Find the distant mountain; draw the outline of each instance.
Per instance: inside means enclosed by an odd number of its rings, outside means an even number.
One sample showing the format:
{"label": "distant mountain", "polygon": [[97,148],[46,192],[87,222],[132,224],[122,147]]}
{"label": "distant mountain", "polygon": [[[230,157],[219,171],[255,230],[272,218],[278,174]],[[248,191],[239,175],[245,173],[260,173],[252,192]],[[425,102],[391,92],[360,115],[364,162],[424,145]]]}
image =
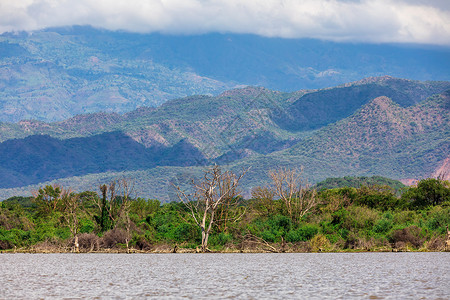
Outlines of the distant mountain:
{"label": "distant mountain", "polygon": [[141,55],[129,55],[135,51],[135,43],[140,43],[145,37],[130,36],[131,41],[124,41],[118,33],[79,28],[65,33],[50,30],[25,34],[0,34],[0,121],[15,122],[26,119],[34,119],[44,121],[58,121],[80,114],[96,112],[127,112],[142,106],[157,106],[171,99],[197,94],[217,94],[238,85],[232,81],[224,82],[203,76],[185,68],[177,67],[169,67]]}
{"label": "distant mountain", "polygon": [[382,96],[388,97],[398,104],[403,107],[408,107],[416,104],[435,94],[440,93],[450,88],[449,82],[420,82],[394,78],[387,76],[382,77],[369,78],[356,82],[350,83],[330,89],[325,89],[318,92],[309,93],[302,96],[289,107],[289,119],[284,115],[275,119],[281,127],[292,130],[309,130],[319,128],[347,117],[352,114],[363,105],[375,98]]}
{"label": "distant mountain", "polygon": [[425,177],[431,175],[450,155],[450,96],[448,92],[441,95],[432,97],[427,101],[404,109],[387,97],[378,97],[362,107],[351,116],[321,129],[313,135],[281,153],[276,153],[277,157],[289,158],[290,162],[309,160],[317,162],[309,171],[315,174],[314,178],[321,180],[331,176],[327,173],[332,173],[334,177],[349,175],[380,175],[396,179]]}
{"label": "distant mountain", "polygon": [[32,119],[42,121],[61,121],[79,114],[102,112],[125,113],[140,107],[156,107],[170,99],[202,94],[215,96],[234,87],[250,85],[290,92],[302,89],[314,89],[337,85],[371,76],[387,75],[418,80],[450,80],[450,48],[413,45],[408,46],[337,43],[306,39],[285,39],[233,34],[210,34],[194,36],[175,36],[156,34],[139,34],[101,30],[85,27],[76,26],[38,31],[31,33],[8,33],[0,35],[0,122],[15,122]]}
{"label": "distant mountain", "polygon": [[[417,179],[437,174],[449,174],[450,146],[450,82],[421,82],[385,77],[379,77],[327,89],[286,93],[258,87],[249,87],[228,91],[216,96],[194,96],[169,101],[157,108],[142,108],[122,115],[105,113],[82,115],[63,121],[51,123],[32,121],[0,124],[0,196],[15,193],[25,193],[45,182],[59,182],[77,189],[95,188],[98,184],[119,176],[135,178],[140,196],[170,199],[170,182],[178,182],[200,175],[205,165],[217,163],[238,172],[243,168],[252,167],[242,182],[245,192],[268,181],[267,171],[282,166],[304,168],[304,175],[313,183],[329,177],[378,175],[395,179]],[[300,122],[291,116],[303,116]],[[324,116],[324,122],[318,122],[320,114]],[[298,110],[303,104],[304,110]]]}
{"label": "distant mountain", "polygon": [[201,165],[205,160],[204,156],[194,147],[183,139],[172,147],[155,147],[147,148],[133,140],[128,136],[119,132],[111,132],[84,138],[76,138],[60,140],[44,135],[35,135],[22,139],[13,139],[0,144],[0,179],[1,177],[0,188],[6,188],[34,184],[44,181],[82,175],[117,171],[147,169],[160,165],[173,166],[180,166]]}

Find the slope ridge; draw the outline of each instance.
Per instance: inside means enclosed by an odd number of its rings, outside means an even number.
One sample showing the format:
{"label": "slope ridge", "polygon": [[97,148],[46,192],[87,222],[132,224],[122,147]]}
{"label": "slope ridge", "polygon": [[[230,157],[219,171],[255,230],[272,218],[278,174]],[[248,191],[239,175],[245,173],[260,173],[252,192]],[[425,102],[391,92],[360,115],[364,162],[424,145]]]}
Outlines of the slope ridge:
{"label": "slope ridge", "polygon": [[294,146],[284,151],[283,155],[291,157],[306,157],[319,160],[330,167],[345,162],[345,170],[349,168],[358,174],[367,174],[380,175],[400,179],[405,177],[429,176],[441,161],[446,158],[450,150],[449,131],[450,133],[449,104],[450,98],[445,94],[432,97],[427,101],[412,107],[402,108],[387,97],[378,97],[367,104],[351,116],[336,123],[319,130],[315,135],[300,142]]}
{"label": "slope ridge", "polygon": [[[166,184],[179,174],[184,178],[202,171],[197,165],[218,162],[236,171],[252,166],[243,182],[246,189],[263,184],[268,180],[267,171],[281,166],[296,167],[303,166],[310,181],[315,183],[328,177],[379,175],[396,179],[420,178],[430,175],[445,162],[450,152],[449,133],[450,90],[412,106],[404,107],[385,96],[376,97],[360,107],[350,116],[313,131],[299,132],[282,129],[273,120],[274,111],[289,112],[289,107],[294,103],[293,98],[316,92],[280,93],[257,87],[247,87],[227,92],[215,97],[209,96],[190,97],[171,101],[155,109],[142,108],[124,115],[96,114],[76,117],[70,120],[56,123],[26,123],[30,132],[36,128],[44,128],[54,136],[46,142],[52,147],[40,147],[40,142],[32,144],[33,157],[20,152],[25,140],[6,140],[0,147],[11,143],[19,146],[4,148],[0,158],[6,161],[0,163],[0,170],[9,186],[16,186],[24,172],[20,163],[30,159],[38,161],[36,167],[26,174],[24,182],[42,182],[46,172],[52,174],[47,180],[55,180],[60,176],[64,176],[78,187],[86,186],[88,178],[109,178],[120,171],[130,175],[139,174],[142,194],[151,197],[164,197],[168,195],[152,194],[154,190],[167,190]],[[78,166],[64,165],[66,171],[55,169],[51,159],[57,160],[72,153],[72,148],[77,149],[71,161],[78,161],[89,167],[87,172]],[[106,154],[113,156],[112,168],[97,167],[95,157],[104,146]],[[119,135],[125,148],[118,147],[119,143],[102,144],[101,135]],[[77,120],[83,120],[73,131],[68,131]],[[151,173],[159,169],[160,181]],[[89,159],[76,156],[83,153],[91,155]],[[84,132],[85,136],[70,137],[78,132]],[[12,127],[23,127],[25,124],[8,124]],[[50,156],[53,150],[62,154]],[[72,146],[75,140],[80,147]],[[161,166],[169,173],[163,174]],[[8,133],[7,127],[0,127]]]}
{"label": "slope ridge", "polygon": [[300,131],[317,129],[352,115],[359,108],[373,99],[381,96],[385,96],[391,98],[396,103],[403,107],[408,107],[416,104],[435,94],[442,93],[450,88],[450,82],[422,82],[390,77],[392,76],[384,76],[380,77],[373,77],[339,86],[306,93],[300,97],[289,106],[289,118],[275,118],[275,121],[283,128],[289,130]]}

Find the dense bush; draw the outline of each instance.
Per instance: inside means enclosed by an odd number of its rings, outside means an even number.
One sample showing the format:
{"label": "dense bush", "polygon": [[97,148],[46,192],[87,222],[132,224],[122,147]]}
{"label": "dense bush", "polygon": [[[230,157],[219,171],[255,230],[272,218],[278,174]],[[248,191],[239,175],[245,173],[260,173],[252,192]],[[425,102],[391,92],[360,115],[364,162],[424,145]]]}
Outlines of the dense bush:
{"label": "dense bush", "polygon": [[402,248],[409,245],[418,248],[424,244],[425,238],[423,231],[417,226],[414,225],[412,226],[401,229],[395,230],[392,234],[391,240],[394,244],[396,248]]}
{"label": "dense bush", "polygon": [[319,231],[319,230],[318,226],[314,225],[305,224],[305,225],[298,228],[294,230],[290,230],[287,234],[286,239],[287,242],[292,242],[307,241],[313,238]]}
{"label": "dense bush", "polygon": [[433,205],[439,205],[445,202],[450,201],[450,182],[441,179],[428,178],[419,181],[416,187],[411,187],[402,195],[402,199],[406,202],[413,208],[422,208]]}
{"label": "dense bush", "polygon": [[126,231],[120,228],[115,228],[104,233],[104,234],[101,240],[101,246],[105,248],[113,248],[117,246],[119,244],[125,244],[129,236]]}
{"label": "dense bush", "polygon": [[361,186],[358,191],[355,197],[355,203],[357,204],[366,206],[370,208],[374,208],[379,209],[385,211],[394,209],[400,207],[404,205],[402,201],[395,194],[395,190],[387,186],[381,186],[375,185],[373,186]]}
{"label": "dense bush", "polygon": [[174,240],[178,242],[183,242],[196,240],[198,239],[200,235],[200,231],[198,227],[198,226],[192,224],[186,223],[182,223],[175,227],[169,236],[170,237]]}
{"label": "dense bush", "polygon": [[215,235],[211,236],[210,240],[210,244],[213,246],[217,245],[222,246],[224,246],[229,243],[232,242],[233,238],[231,234],[229,234],[221,232]]}
{"label": "dense bush", "polygon": [[90,233],[83,233],[79,235],[78,236],[78,241],[80,250],[89,251],[99,250],[100,246],[100,239],[96,234]]}

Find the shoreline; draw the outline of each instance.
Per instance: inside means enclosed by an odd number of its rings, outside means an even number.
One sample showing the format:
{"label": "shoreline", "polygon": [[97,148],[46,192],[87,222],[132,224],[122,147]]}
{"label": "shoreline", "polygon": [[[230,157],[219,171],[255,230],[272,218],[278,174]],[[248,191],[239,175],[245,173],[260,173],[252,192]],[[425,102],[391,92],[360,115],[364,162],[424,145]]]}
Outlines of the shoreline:
{"label": "shoreline", "polygon": [[[132,248],[128,249],[120,249],[116,248],[112,249],[103,249],[88,251],[83,250],[79,251],[74,251],[70,249],[53,248],[41,249],[31,248],[33,249],[13,249],[1,250],[0,254],[184,254],[188,253],[193,254],[202,254],[198,249],[186,248],[177,248],[176,250],[165,247],[155,247],[154,249],[142,250]],[[424,248],[420,249],[405,248],[403,249],[386,248],[374,249],[357,249],[327,250],[321,249],[317,251],[296,251],[293,249],[287,249],[284,251],[276,251],[264,249],[253,249],[249,248],[245,249],[230,248],[222,250],[211,250],[203,253],[204,254],[247,254],[270,253],[276,254],[287,253],[385,253],[424,252],[428,253],[439,252],[450,252],[450,249],[432,250]]]}

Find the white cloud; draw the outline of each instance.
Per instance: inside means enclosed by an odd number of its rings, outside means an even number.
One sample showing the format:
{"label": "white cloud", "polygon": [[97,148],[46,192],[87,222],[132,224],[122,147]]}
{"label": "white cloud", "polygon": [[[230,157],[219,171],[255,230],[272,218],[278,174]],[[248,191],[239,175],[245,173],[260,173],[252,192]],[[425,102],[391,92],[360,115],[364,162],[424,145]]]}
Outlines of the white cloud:
{"label": "white cloud", "polygon": [[293,38],[306,37],[342,41],[359,41],[380,43],[387,42],[403,42],[450,45],[450,1],[445,0],[244,0],[69,0],[0,0],[0,32],[44,29],[42,28],[75,25],[89,25],[114,30],[118,29],[139,32],[157,32],[179,34],[192,34],[212,32],[252,33],[260,35]]}

